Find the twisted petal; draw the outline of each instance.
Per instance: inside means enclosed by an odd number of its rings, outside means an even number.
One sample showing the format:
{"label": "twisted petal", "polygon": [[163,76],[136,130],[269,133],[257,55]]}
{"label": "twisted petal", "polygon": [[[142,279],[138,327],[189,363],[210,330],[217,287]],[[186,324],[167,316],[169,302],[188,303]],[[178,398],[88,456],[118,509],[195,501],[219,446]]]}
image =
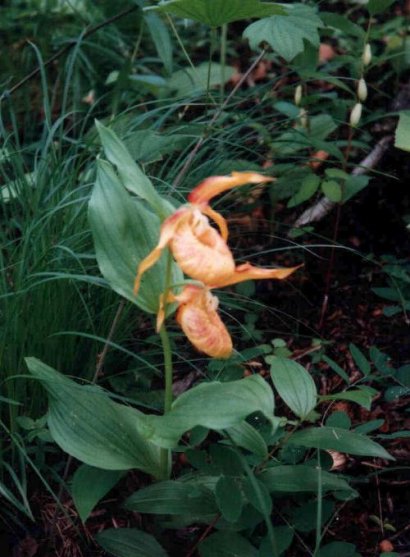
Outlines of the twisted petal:
{"label": "twisted petal", "polygon": [[208,219],[197,209],[193,209],[191,219],[180,224],[174,233],[170,244],[171,250],[175,259],[185,274],[192,278],[203,282],[211,285],[214,281],[225,280],[234,273],[235,265],[234,260],[231,252],[226,243],[218,232],[210,226]]}
{"label": "twisted petal", "polygon": [[225,277],[208,284],[210,288],[221,288],[230,285],[236,284],[245,281],[255,279],[255,280],[264,279],[277,279],[281,280],[286,278],[300,267],[302,265],[290,268],[284,268],[268,269],[254,266],[248,263],[245,263],[235,268],[233,272],[229,277]]}
{"label": "twisted petal", "polygon": [[229,358],[232,352],[232,340],[225,326],[217,313],[218,299],[210,293],[209,289],[196,286],[190,285],[185,287],[181,294],[173,296],[173,300],[178,301],[180,305],[177,311],[176,318],[183,331],[193,345],[200,351],[211,357],[218,358]]}
{"label": "twisted petal", "polygon": [[232,172],[231,176],[214,176],[207,178],[196,187],[192,191],[188,196],[188,201],[193,204],[200,206],[205,205],[215,196],[230,189],[250,183],[254,184],[268,182],[273,180],[272,178],[264,176],[255,172]]}
{"label": "twisted petal", "polygon": [[141,261],[138,267],[137,275],[134,282],[134,294],[137,294],[140,286],[142,275],[157,262],[161,255],[164,248],[170,243],[178,228],[178,227],[191,218],[191,209],[188,207],[182,207],[164,221],[161,227],[160,238],[157,245],[148,255],[148,256]]}

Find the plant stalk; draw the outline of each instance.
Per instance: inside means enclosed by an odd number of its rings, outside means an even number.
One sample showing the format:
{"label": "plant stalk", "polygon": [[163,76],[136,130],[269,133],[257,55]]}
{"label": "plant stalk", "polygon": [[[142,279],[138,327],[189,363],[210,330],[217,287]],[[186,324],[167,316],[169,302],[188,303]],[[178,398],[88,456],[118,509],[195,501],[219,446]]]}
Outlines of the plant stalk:
{"label": "plant stalk", "polygon": [[[172,353],[168,333],[164,324],[160,329],[159,333],[161,340],[163,351],[164,360],[165,378],[164,412],[164,415],[168,413],[171,409],[173,398],[173,393],[172,389],[173,383],[173,376]],[[162,447],[160,455],[160,464],[162,472],[162,478],[167,480],[170,476],[171,468],[171,453],[169,449],[163,448]]]}

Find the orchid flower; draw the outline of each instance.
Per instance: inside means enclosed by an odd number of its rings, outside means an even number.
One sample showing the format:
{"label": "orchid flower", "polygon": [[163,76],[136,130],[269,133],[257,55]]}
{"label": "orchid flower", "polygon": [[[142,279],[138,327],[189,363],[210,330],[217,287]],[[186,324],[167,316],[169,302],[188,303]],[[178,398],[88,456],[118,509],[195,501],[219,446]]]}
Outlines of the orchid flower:
{"label": "orchid flower", "polygon": [[[253,172],[234,172],[229,176],[216,176],[208,178],[199,184],[188,196],[188,203],[177,210],[162,223],[159,242],[152,252],[140,263],[134,285],[134,293],[138,292],[142,275],[156,263],[165,247],[169,247],[175,259],[185,274],[194,279],[203,283],[202,285],[186,284],[180,294],[174,294],[169,290],[161,296],[157,322],[157,332],[161,329],[165,316],[165,304],[174,302],[178,304],[176,319],[187,337],[198,350],[216,358],[229,358],[233,349],[231,337],[217,311],[219,299],[211,293],[211,289],[224,287],[253,279],[285,279],[299,267],[271,269],[257,267],[247,263],[236,266],[231,252],[227,244],[228,231],[225,219],[209,206],[209,201],[218,194],[247,183],[259,183],[273,180]],[[218,225],[219,232],[210,225],[208,216]]]}
{"label": "orchid flower", "polygon": [[[140,263],[134,285],[134,293],[138,293],[142,275],[157,262],[163,250],[168,246],[181,269],[187,275],[212,287],[224,286],[252,278],[250,274],[255,267],[247,266],[246,270],[236,267],[232,254],[227,244],[228,230],[225,219],[210,207],[209,202],[213,197],[227,190],[250,183],[272,182],[271,178],[252,172],[234,172],[229,176],[215,176],[207,178],[196,187],[188,196],[188,203],[177,210],[162,223],[159,242],[152,252]],[[209,224],[209,216],[218,226],[219,232]]]}

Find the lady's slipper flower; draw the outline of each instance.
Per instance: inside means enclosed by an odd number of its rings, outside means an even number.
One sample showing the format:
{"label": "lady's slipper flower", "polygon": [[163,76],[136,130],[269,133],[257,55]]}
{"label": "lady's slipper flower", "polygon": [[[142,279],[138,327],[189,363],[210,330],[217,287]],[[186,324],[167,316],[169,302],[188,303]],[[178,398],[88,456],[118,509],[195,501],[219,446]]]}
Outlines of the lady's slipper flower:
{"label": "lady's slipper flower", "polygon": [[[159,243],[149,255],[140,263],[133,290],[137,294],[143,273],[153,266],[160,257],[164,248],[168,246],[183,272],[190,277],[208,284],[217,286],[221,283],[226,284],[236,272],[232,254],[226,243],[228,231],[225,219],[209,206],[209,201],[215,196],[230,189],[249,183],[258,183],[272,181],[271,178],[252,172],[234,172],[229,176],[216,176],[207,178],[196,187],[188,196],[188,204],[180,208],[163,222],[161,229]],[[211,226],[207,217],[215,221],[218,226],[220,233]]]}
{"label": "lady's slipper flower", "polygon": [[[233,351],[232,339],[224,324],[221,320],[217,311],[220,300],[210,292],[210,286],[186,285],[181,293],[176,295],[168,293],[166,302],[175,302],[179,303],[176,315],[176,320],[191,343],[200,351],[211,357],[224,359],[229,358]],[[297,267],[285,269],[266,269],[254,267],[248,264],[239,265],[231,280],[219,285],[224,287],[244,280],[276,278],[283,279],[292,273]],[[157,332],[161,327],[165,317],[164,302],[162,298],[157,320]]]}
{"label": "lady's slipper flower", "polygon": [[220,318],[217,310],[219,302],[218,298],[212,294],[208,288],[194,285],[189,285],[184,287],[181,293],[177,295],[171,295],[168,300],[180,303],[176,315],[176,319],[185,334],[190,341],[200,352],[204,352],[211,357],[218,358],[229,358],[233,349],[232,340],[224,324]]}

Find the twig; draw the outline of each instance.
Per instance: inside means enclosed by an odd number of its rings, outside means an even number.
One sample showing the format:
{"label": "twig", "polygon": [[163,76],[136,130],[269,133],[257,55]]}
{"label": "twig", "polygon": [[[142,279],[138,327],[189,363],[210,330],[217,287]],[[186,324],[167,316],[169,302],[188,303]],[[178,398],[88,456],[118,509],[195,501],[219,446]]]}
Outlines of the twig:
{"label": "twig", "polygon": [[[135,5],[128,8],[111,17],[96,25],[91,27],[87,30],[83,31],[80,36],[83,40],[102,28],[139,9],[139,5]],[[4,91],[0,97],[0,103],[5,99],[11,95],[40,72],[41,68],[38,67],[27,75],[11,88]],[[49,65],[70,50],[77,44],[77,40],[74,40],[60,49],[44,63],[44,67]]]}
{"label": "twig", "polygon": [[221,515],[218,513],[215,517],[202,534],[191,550],[187,553],[186,557],[192,557],[200,543],[206,538],[209,533],[214,527],[218,521]]}
{"label": "twig", "polygon": [[[210,121],[208,126],[208,130],[213,126],[232,98],[243,84],[256,66],[260,63],[266,52],[264,48],[259,55],[244,74],[242,76],[238,82],[234,87],[225,100],[215,112],[214,115]],[[171,191],[174,191],[179,185],[189,169],[193,161],[195,156],[205,141],[206,137],[206,131],[205,134],[200,137],[187,158],[184,165],[172,184]]]}
{"label": "twig", "polygon": [[[363,175],[369,170],[374,168],[378,164],[382,157],[389,147],[394,137],[390,135],[384,137],[377,143],[373,149],[353,170],[351,174],[355,176]],[[323,197],[313,205],[304,211],[300,217],[296,221],[293,225],[293,228],[299,228],[313,222],[319,221],[327,215],[337,204],[325,197]]]}

